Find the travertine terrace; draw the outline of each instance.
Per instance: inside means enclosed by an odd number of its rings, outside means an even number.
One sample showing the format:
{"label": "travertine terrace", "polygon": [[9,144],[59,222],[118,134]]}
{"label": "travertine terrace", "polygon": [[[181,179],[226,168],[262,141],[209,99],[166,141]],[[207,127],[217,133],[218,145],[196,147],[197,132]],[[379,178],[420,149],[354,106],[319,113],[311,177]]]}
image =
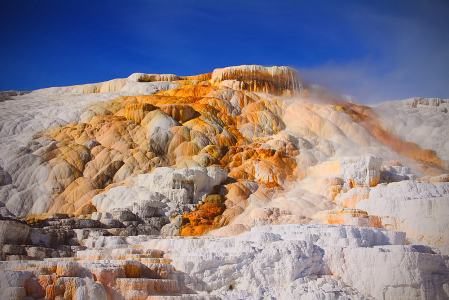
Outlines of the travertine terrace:
{"label": "travertine terrace", "polygon": [[449,99],[415,98],[388,102],[372,107],[346,102],[348,98],[325,92],[321,88],[303,83],[298,73],[290,67],[265,67],[252,65],[214,69],[211,73],[183,77],[171,74],[135,73],[126,78],[91,84],[43,89],[25,93],[2,93],[0,109],[0,299],[367,299],[449,299],[449,291]]}

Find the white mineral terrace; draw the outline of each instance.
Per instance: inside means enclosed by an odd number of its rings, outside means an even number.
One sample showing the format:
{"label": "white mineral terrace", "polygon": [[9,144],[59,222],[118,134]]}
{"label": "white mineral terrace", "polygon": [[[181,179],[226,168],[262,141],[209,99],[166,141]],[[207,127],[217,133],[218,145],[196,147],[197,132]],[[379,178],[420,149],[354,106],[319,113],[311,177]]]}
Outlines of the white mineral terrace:
{"label": "white mineral terrace", "polygon": [[217,69],[211,73],[184,77],[168,74],[135,73],[127,78],[76,86],[44,89],[14,96],[14,92],[2,93],[0,99],[0,299],[30,300],[69,299],[83,300],[220,299],[377,299],[381,300],[424,299],[449,299],[449,99],[415,98],[382,103],[373,108],[346,102],[347,98],[315,86],[302,84],[296,70],[286,67],[239,66]]}

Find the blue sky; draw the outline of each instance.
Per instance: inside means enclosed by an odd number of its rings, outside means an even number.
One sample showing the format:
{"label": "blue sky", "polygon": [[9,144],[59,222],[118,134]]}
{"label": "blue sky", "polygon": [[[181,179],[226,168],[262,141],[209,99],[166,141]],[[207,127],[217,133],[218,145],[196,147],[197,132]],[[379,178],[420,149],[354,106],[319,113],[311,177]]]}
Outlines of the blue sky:
{"label": "blue sky", "polygon": [[449,1],[426,0],[327,1],[275,0],[205,1],[97,0],[87,1],[17,0],[0,2],[0,90],[29,90],[47,87],[90,83],[125,77],[135,72],[156,73],[171,73],[179,75],[192,75],[209,72],[216,68],[243,64],[284,65],[296,68],[306,82],[321,84],[340,93],[354,95],[366,103],[375,103],[386,100],[403,99],[415,96],[449,98]]}

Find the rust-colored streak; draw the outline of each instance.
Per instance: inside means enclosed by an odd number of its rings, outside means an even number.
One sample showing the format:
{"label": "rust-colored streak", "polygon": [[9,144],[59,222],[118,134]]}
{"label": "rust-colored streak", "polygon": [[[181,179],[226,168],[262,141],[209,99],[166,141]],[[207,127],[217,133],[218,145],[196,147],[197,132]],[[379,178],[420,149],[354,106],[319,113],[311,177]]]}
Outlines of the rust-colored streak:
{"label": "rust-colored streak", "polygon": [[429,175],[438,175],[449,172],[443,166],[443,161],[438,157],[431,150],[423,149],[418,145],[414,143],[404,141],[399,138],[384,128],[375,112],[370,107],[341,102],[333,106],[337,111],[345,113],[354,121],[358,123],[368,130],[369,133],[387,146],[399,153],[415,161],[423,172]]}

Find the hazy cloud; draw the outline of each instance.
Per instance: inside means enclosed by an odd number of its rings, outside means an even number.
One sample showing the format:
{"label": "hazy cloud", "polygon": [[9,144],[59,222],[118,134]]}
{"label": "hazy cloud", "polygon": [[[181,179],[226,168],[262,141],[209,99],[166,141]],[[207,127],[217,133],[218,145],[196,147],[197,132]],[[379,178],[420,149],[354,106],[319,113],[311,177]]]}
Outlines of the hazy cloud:
{"label": "hazy cloud", "polygon": [[442,2],[430,1],[430,3],[417,3],[413,2],[414,6],[404,13],[387,13],[367,11],[366,9],[354,8],[347,16],[349,22],[356,27],[355,31],[361,41],[367,47],[372,49],[372,54],[363,59],[340,63],[329,61],[321,65],[307,68],[298,68],[306,82],[321,84],[340,93],[348,94],[358,97],[363,103],[372,104],[388,100],[404,99],[417,96],[430,97],[449,98],[449,34],[447,30],[449,24],[447,17],[449,13],[448,5]]}

